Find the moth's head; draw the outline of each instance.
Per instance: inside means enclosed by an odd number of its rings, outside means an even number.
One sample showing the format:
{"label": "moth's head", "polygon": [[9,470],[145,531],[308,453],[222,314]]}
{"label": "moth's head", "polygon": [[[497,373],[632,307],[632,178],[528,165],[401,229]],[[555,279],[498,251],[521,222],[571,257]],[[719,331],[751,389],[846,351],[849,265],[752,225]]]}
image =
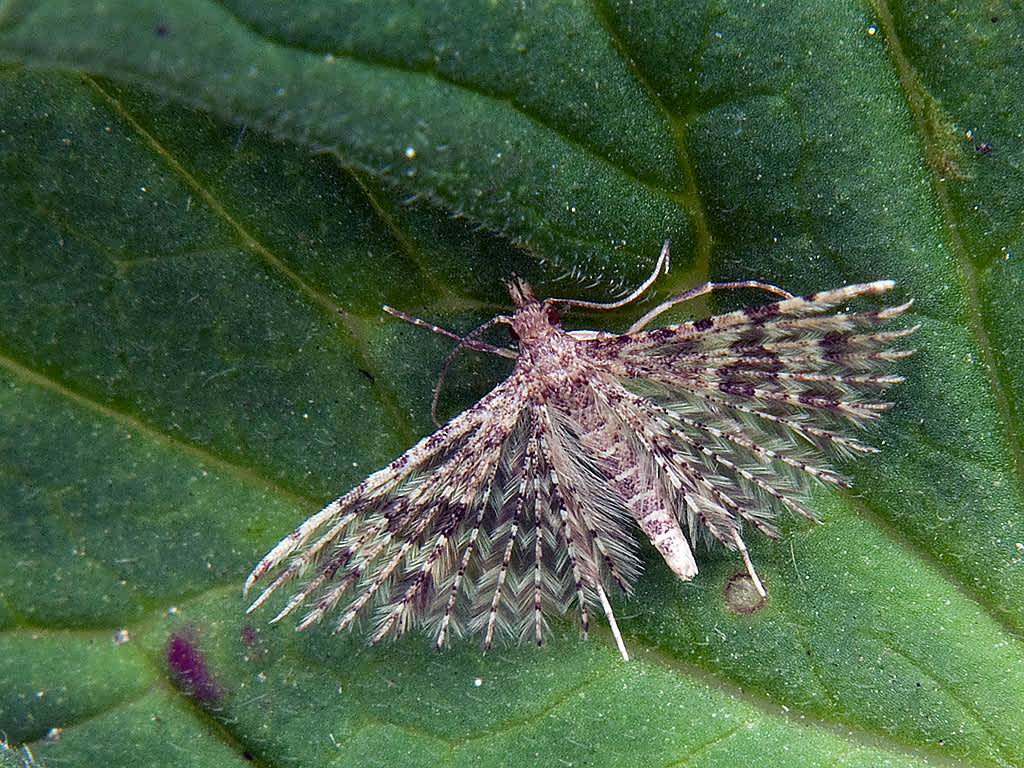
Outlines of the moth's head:
{"label": "moth's head", "polygon": [[537,303],[533,290],[529,283],[517,275],[513,274],[511,278],[505,282],[511,296],[514,306],[517,311],[528,304]]}
{"label": "moth's head", "polygon": [[551,328],[560,327],[560,317],[553,300],[538,301],[530,284],[516,275],[506,283],[516,309],[511,322],[510,332],[516,341],[528,341],[536,339],[549,332]]}

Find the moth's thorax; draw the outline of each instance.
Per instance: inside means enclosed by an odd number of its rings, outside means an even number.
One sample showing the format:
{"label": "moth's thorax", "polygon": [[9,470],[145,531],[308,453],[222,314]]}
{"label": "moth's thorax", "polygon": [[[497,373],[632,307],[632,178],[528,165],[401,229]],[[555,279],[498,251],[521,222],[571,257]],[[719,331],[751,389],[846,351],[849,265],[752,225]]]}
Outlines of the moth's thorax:
{"label": "moth's thorax", "polygon": [[579,374],[580,364],[577,353],[577,341],[561,327],[557,312],[551,304],[533,301],[518,306],[512,320],[512,332],[518,343],[518,353],[517,368],[522,372],[529,372],[534,381],[543,383],[550,395],[571,388]]}
{"label": "moth's thorax", "polygon": [[561,329],[559,316],[553,307],[544,303],[533,301],[517,307],[511,322],[513,338],[519,342],[521,347],[542,343],[558,334],[565,334]]}

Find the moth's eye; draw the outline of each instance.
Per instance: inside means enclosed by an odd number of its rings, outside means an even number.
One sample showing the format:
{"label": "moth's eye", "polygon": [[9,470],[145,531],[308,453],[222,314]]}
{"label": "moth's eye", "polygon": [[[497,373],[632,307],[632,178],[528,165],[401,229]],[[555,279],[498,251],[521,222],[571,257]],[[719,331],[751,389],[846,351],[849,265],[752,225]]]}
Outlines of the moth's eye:
{"label": "moth's eye", "polygon": [[547,318],[549,322],[552,326],[557,325],[560,321],[560,315],[557,310],[553,307],[549,307],[547,310]]}
{"label": "moth's eye", "polygon": [[509,326],[509,334],[513,341],[518,342],[521,338],[513,326]]}

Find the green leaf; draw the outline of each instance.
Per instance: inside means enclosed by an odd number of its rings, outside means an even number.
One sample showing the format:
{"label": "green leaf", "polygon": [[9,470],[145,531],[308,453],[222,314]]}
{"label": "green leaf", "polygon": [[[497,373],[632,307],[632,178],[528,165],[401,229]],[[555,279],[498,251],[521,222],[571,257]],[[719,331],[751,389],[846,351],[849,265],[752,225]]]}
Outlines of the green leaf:
{"label": "green leaf", "polygon": [[[40,765],[700,765],[786,764],[1024,766],[1024,453],[1021,442],[1024,365],[1021,38],[1024,16],[1002,4],[522,2],[42,2],[0,1],[0,414],[0,731],[12,746],[26,741]],[[622,663],[603,624],[584,640],[568,620],[542,649],[506,647],[482,654],[473,638],[440,655],[417,633],[368,649],[361,636],[265,625],[270,611],[245,616],[240,584],[258,557],[299,521],[430,432],[430,393],[450,342],[382,314],[382,302],[463,332],[509,305],[500,278],[518,270],[545,294],[604,298],[640,281],[669,237],[674,270],[657,284],[660,296],[707,279],[760,278],[799,293],[892,276],[921,324],[894,409],[869,438],[883,452],[841,468],[856,479],[851,492],[820,491],[812,502],[824,525],[785,519],[782,540],[750,542],[770,598],[756,613],[737,613],[725,587],[743,565],[722,549],[699,553],[699,577],[682,584],[652,555],[636,596],[615,601],[633,662]],[[466,352],[450,370],[440,408],[448,416],[469,405],[507,372],[506,364]],[[566,317],[572,327],[624,328],[626,315]],[[747,297],[721,297],[693,313],[734,306]]]}

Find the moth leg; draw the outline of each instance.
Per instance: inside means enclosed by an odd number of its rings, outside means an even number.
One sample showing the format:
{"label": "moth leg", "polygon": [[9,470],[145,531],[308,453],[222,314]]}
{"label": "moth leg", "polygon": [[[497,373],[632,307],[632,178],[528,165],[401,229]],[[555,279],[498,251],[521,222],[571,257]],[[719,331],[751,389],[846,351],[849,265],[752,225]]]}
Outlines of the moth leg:
{"label": "moth leg", "polygon": [[747,570],[758,592],[762,597],[766,597],[767,593],[752,564],[746,547],[737,530],[733,529],[732,533],[734,541],[744,561]]}
{"label": "moth leg", "polygon": [[513,351],[477,341],[475,337],[497,324],[506,324],[511,325],[511,318],[503,315],[498,315],[479,326],[464,337],[456,337],[460,341],[447,355],[442,365],[437,382],[434,389],[431,405],[431,416],[435,426],[440,427],[441,425],[437,417],[437,407],[444,380],[451,362],[455,356],[463,347],[467,347],[493,353],[507,358],[516,359],[518,355]]}
{"label": "moth leg", "polygon": [[786,299],[793,299],[794,295],[774,285],[752,280],[718,283],[708,282],[685,291],[663,302],[649,311],[639,319],[626,331],[626,335],[634,334],[640,331],[658,316],[676,305],[719,290],[750,289],[762,290]]}
{"label": "moth leg", "polygon": [[497,324],[511,324],[511,318],[503,315],[495,316],[465,336],[461,336],[444,328],[407,314],[384,304],[381,308],[389,314],[416,326],[426,328],[432,332],[458,341],[457,345],[448,355],[443,363],[433,394],[431,408],[431,417],[436,427],[441,426],[436,414],[439,397],[448,368],[455,355],[464,347],[512,359],[517,359],[517,353],[512,350],[479,341],[475,337]]}
{"label": "moth leg", "polygon": [[407,314],[388,305],[382,305],[382,309],[389,314],[413,325],[427,329],[434,333],[462,342],[464,346],[480,351],[507,357],[515,357],[515,353],[510,350],[472,339],[480,330],[476,331],[465,337],[461,336],[444,328]]}
{"label": "moth leg", "polygon": [[598,596],[607,617],[611,631],[624,661],[629,661],[629,657],[627,652],[610,604],[604,591],[600,583],[596,582],[594,584]]}

